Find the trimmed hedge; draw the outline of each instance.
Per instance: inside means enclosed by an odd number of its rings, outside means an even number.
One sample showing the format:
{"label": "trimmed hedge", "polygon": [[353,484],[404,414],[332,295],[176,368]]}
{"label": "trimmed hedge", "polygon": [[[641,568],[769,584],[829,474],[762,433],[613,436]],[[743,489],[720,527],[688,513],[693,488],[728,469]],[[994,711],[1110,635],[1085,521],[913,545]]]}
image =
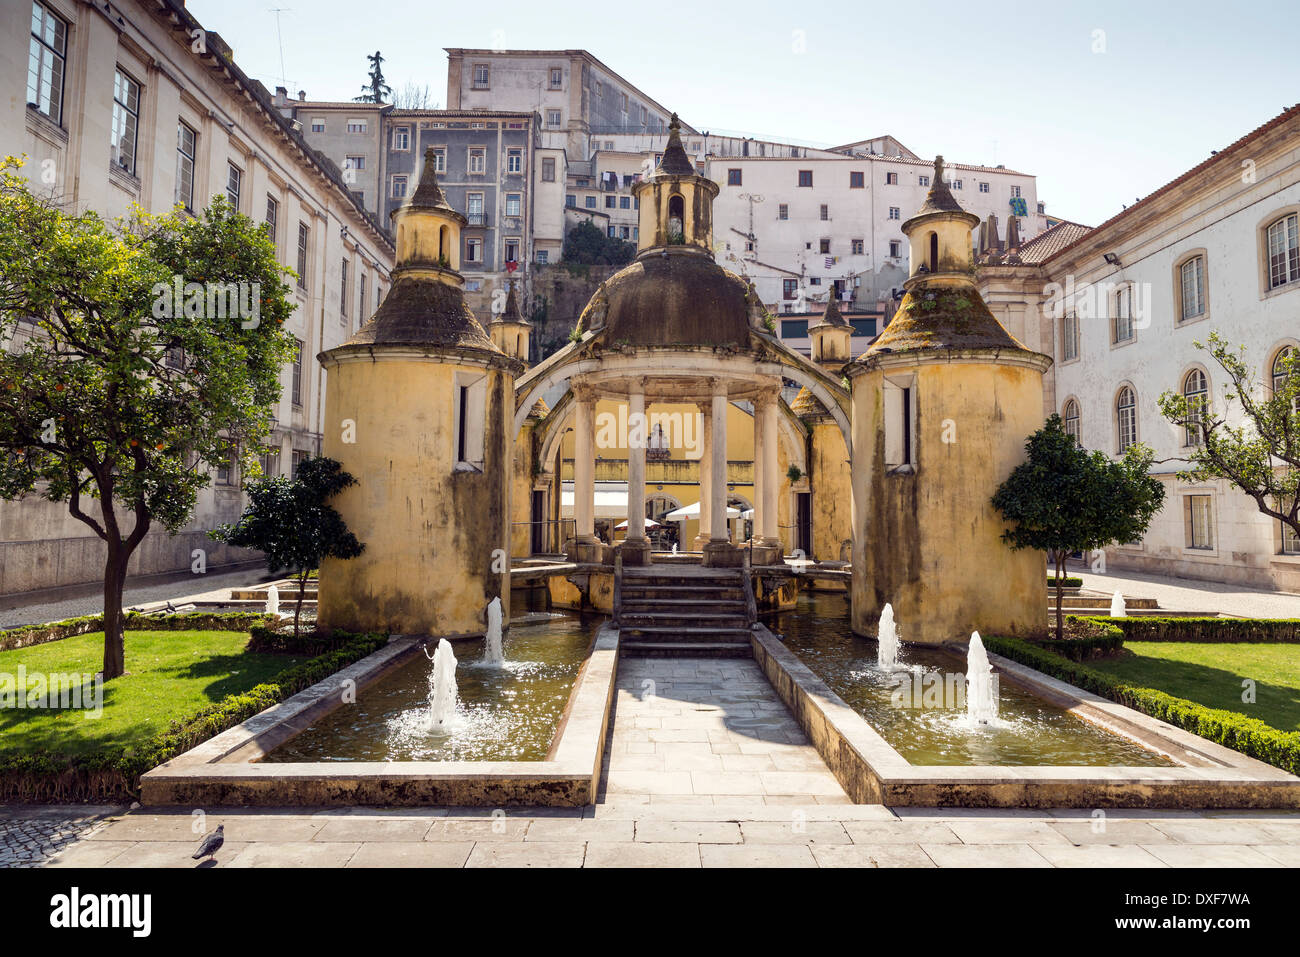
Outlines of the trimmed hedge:
{"label": "trimmed hedge", "polygon": [[386,634],[352,635],[337,649],[287,669],[273,678],[242,693],[234,694],[172,722],[168,728],[136,748],[106,748],[72,759],[47,754],[0,756],[0,800],[33,803],[89,802],[94,803],[124,803],[138,799],[140,775],[378,650],[390,640]]}
{"label": "trimmed hedge", "polygon": [[[198,612],[160,615],[127,611],[125,615],[125,630],[139,630],[156,631],[181,630],[248,631],[256,626],[268,624],[269,617],[264,614],[247,612],[217,613]],[[21,627],[0,633],[0,651],[9,651],[103,630],[103,615],[95,615],[68,619],[58,622]]]}
{"label": "trimmed hedge", "polygon": [[[1068,576],[1064,576],[1061,583],[1065,588],[1081,588],[1083,583],[1081,578]],[[1054,590],[1057,583],[1054,577],[1050,575],[1046,578],[1048,587]]]}
{"label": "trimmed hedge", "polygon": [[1173,696],[1159,690],[1132,685],[1020,639],[1001,637],[985,638],[986,646],[992,651],[1083,689],[1107,698],[1219,744],[1275,766],[1293,774],[1300,774],[1300,732],[1279,730],[1260,720],[1229,711],[1208,708],[1195,702]]}
{"label": "trimmed hedge", "polygon": [[1115,626],[1122,631],[1126,640],[1137,641],[1148,641],[1228,643],[1233,642],[1264,643],[1300,643],[1300,619],[1249,619],[1206,617],[1160,617],[1138,616],[1128,617],[1086,616],[1088,620]]}
{"label": "trimmed hedge", "polygon": [[308,631],[295,636],[291,630],[286,632],[278,631],[263,625],[253,625],[249,630],[251,636],[245,650],[256,653],[315,656],[338,648],[355,636],[337,628],[327,635],[317,631]]}
{"label": "trimmed hedge", "polygon": [[1050,638],[1034,641],[1035,645],[1059,654],[1073,661],[1082,661],[1094,658],[1113,656],[1122,650],[1124,635],[1121,629],[1103,620],[1066,615],[1065,623],[1070,637],[1061,639]]}

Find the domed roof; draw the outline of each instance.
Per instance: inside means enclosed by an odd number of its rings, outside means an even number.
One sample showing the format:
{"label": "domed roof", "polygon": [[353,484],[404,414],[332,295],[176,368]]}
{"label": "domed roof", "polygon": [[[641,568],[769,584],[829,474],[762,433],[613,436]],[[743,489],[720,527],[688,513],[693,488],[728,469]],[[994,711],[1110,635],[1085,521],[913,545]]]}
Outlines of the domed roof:
{"label": "domed roof", "polygon": [[827,411],[825,407],[805,385],[800,390],[790,405],[791,411],[797,416],[801,417],[826,415]]}
{"label": "domed roof", "polygon": [[671,249],[644,255],[608,279],[593,297],[579,319],[582,331],[601,331],[606,344],[657,347],[686,346],[732,346],[749,347],[752,291],[744,279],[717,265],[710,256],[682,246],[681,252]]}
{"label": "domed roof", "polygon": [[893,318],[858,361],[863,362],[881,353],[972,349],[1029,350],[1005,329],[990,311],[973,284],[963,287],[935,286],[920,282],[908,290]]}

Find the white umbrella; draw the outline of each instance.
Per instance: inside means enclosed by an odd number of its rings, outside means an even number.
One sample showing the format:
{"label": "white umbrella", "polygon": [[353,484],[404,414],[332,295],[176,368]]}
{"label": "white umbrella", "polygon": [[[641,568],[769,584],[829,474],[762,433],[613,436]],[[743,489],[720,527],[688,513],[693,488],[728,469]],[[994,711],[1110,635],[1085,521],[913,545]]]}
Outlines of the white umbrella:
{"label": "white umbrella", "polygon": [[[698,519],[700,515],[700,503],[696,502],[669,512],[662,516],[665,520],[678,521],[690,519]],[[736,518],[740,516],[740,510],[731,506],[727,506],[727,518]]]}
{"label": "white umbrella", "polygon": [[[649,518],[645,518],[645,528],[654,528],[661,527],[661,524]],[[629,526],[629,522],[626,520],[615,526],[616,530],[626,530]]]}

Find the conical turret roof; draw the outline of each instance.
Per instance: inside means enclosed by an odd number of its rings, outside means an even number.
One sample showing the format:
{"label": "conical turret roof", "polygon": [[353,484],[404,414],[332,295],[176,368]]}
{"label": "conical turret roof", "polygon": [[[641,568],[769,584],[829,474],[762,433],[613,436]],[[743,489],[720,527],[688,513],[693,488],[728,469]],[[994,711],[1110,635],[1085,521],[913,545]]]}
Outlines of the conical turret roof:
{"label": "conical turret roof", "polygon": [[849,323],[843,317],[838,306],[838,298],[833,289],[821,318],[821,319],[810,328],[816,328],[823,325],[842,327],[848,327]]}
{"label": "conical turret roof", "polygon": [[680,124],[677,114],[673,112],[669,126],[669,139],[663,155],[655,173],[666,175],[694,175],[698,172],[682,145],[680,134]]}
{"label": "conical turret roof", "polygon": [[464,217],[450,205],[440,185],[437,180],[433,147],[427,147],[424,154],[424,163],[419,182],[416,189],[402,206],[414,209],[436,209],[465,223]]}

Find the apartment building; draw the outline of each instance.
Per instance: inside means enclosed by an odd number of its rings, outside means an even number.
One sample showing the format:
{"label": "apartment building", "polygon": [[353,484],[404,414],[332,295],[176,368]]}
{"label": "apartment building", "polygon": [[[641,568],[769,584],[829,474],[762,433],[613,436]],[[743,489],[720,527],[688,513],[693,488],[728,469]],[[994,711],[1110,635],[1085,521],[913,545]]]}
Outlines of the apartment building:
{"label": "apartment building", "polygon": [[1242,423],[1240,402],[1227,400],[1228,377],[1210,355],[1196,346],[1216,331],[1242,353],[1255,381],[1255,397],[1264,397],[1281,379],[1279,359],[1300,344],[1300,108],[1289,109],[1096,228],[1058,224],[1016,255],[1006,254],[980,268],[981,290],[991,307],[1018,337],[1056,359],[1049,407],[1084,446],[1118,456],[1134,441],[1153,447],[1157,461],[1152,473],[1166,486],[1165,505],[1142,540],[1106,550],[1107,566],[1300,592],[1300,540],[1279,522],[1260,513],[1255,502],[1225,481],[1186,483],[1177,477],[1198,439],[1197,433],[1164,420],[1157,401],[1164,392],[1180,393],[1225,414],[1230,424]]}
{"label": "apartment building", "polygon": [[621,133],[657,131],[666,135],[671,112],[584,50],[498,50],[448,48],[447,109],[452,110],[505,110],[537,113],[542,119],[542,145],[549,149],[563,149],[572,161],[588,160],[593,150],[592,138]]}
{"label": "apartment building", "polygon": [[382,138],[383,116],[392,108],[385,104],[363,103],[351,101],[308,101],[305,91],[299,91],[297,99],[290,99],[285,87],[277,87],[273,101],[280,112],[294,122],[307,143],[339,168],[341,177],[362,206],[387,225],[381,184],[384,180]]}
{"label": "apartment building", "polygon": [[[241,71],[220,34],[205,29],[178,0],[122,0],[110,6],[63,0],[6,3],[0,11],[0,73],[12,94],[0,101],[0,134],[10,151],[28,156],[25,172],[34,188],[74,211],[95,210],[107,218],[125,215],[133,202],[158,214],[179,206],[196,213],[223,194],[240,211],[269,225],[283,264],[298,273],[290,294],[297,307],[288,326],[299,341],[298,359],[282,371],[283,391],[262,459],[265,472],[287,475],[300,459],[320,452],[324,380],[316,355],[348,338],[383,296],[394,257],[392,241],[335,166],[318,155],[277,107],[269,91]],[[32,499],[0,503],[0,594],[102,579],[103,544],[61,506]],[[207,538],[207,530],[237,517],[243,506],[242,477],[234,468],[216,470],[213,484],[201,494],[193,520],[179,535],[153,531],[133,558],[132,574],[190,569],[192,549],[203,548],[210,567],[239,555]]]}

